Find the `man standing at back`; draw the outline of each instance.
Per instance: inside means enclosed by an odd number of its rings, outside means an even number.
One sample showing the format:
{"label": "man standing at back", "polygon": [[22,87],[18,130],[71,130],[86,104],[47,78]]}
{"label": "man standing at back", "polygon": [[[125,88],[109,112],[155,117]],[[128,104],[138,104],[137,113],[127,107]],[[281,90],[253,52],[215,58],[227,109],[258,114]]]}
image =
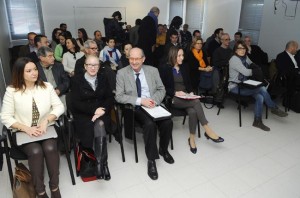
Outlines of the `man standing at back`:
{"label": "man standing at back", "polygon": [[147,16],[143,18],[141,24],[139,28],[139,37],[138,44],[137,46],[143,50],[145,54],[146,60],[145,59],[145,64],[154,66],[153,65],[154,59],[154,55],[153,53],[155,48],[157,31],[158,23],[158,18],[160,11],[158,7],[152,7],[150,11]]}
{"label": "man standing at back", "polygon": [[[34,38],[34,43],[37,50],[41,47],[44,46],[48,47],[49,46],[49,42],[47,37],[44,35],[36,35]],[[39,62],[39,59],[37,55],[36,51],[32,51],[31,53],[27,54],[27,57],[31,59],[32,61],[32,62],[36,63]]]}
{"label": "man standing at back", "polygon": [[[118,71],[117,75],[116,94],[115,98],[117,102],[124,104],[132,104],[136,109],[134,113],[135,122],[138,122],[142,126],[144,135],[145,150],[148,161],[148,174],[150,178],[154,180],[158,179],[158,175],[155,160],[159,158],[159,153],[168,164],[173,164],[174,160],[168,151],[168,145],[170,140],[173,127],[173,123],[170,118],[158,121],[155,121],[142,110],[141,106],[152,108],[159,104],[163,101],[166,92],[158,71],[156,68],[143,64],[145,57],[143,51],[139,48],[131,48],[129,59],[130,65]],[[157,133],[157,129],[159,130],[160,140],[158,150],[156,143]],[[124,119],[125,129],[127,123]],[[129,117],[124,114],[124,118]]]}
{"label": "man standing at back", "polygon": [[34,38],[37,34],[33,32],[30,32],[27,34],[28,44],[21,47],[20,46],[20,50],[18,56],[20,57],[24,57],[30,53],[36,50],[34,42]]}

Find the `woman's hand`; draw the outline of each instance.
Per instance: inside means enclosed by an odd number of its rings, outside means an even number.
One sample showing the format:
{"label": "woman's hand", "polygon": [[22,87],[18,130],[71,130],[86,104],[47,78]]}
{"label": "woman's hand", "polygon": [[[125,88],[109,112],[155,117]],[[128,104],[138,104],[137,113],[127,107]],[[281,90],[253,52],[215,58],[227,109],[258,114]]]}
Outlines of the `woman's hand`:
{"label": "woman's hand", "polygon": [[37,126],[41,133],[41,134],[46,133],[49,121],[48,123],[48,119],[44,119],[44,120],[40,122],[38,126]]}
{"label": "woman's hand", "polygon": [[181,91],[176,91],[175,94],[175,96],[185,96],[187,94],[185,92]]}
{"label": "woman's hand", "polygon": [[213,70],[213,67],[209,66],[208,65],[205,69],[206,72],[209,72]]}
{"label": "woman's hand", "polygon": [[38,136],[42,135],[42,134],[38,126],[34,126],[32,127],[28,127],[23,131],[25,132],[32,137],[33,136],[37,137]]}
{"label": "woman's hand", "polygon": [[95,112],[93,117],[92,118],[93,123],[95,120],[105,114],[105,108],[100,107],[98,108],[97,108]]}

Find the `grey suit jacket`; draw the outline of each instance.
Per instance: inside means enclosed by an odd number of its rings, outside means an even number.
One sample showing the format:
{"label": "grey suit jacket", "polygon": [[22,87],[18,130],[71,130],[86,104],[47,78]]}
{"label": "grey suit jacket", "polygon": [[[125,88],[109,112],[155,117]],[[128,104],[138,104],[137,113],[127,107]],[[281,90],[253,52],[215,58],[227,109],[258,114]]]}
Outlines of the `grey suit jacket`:
{"label": "grey suit jacket", "polygon": [[[137,94],[137,90],[134,75],[134,73],[130,65],[118,71],[117,75],[116,84],[116,93],[115,98],[118,103],[126,104],[130,104],[135,106],[137,98],[138,98]],[[166,91],[164,86],[161,80],[159,73],[157,69],[151,66],[146,65],[142,65],[143,71],[144,69],[145,76],[149,89],[151,98],[157,103],[155,104],[160,104],[163,100],[165,96]]]}

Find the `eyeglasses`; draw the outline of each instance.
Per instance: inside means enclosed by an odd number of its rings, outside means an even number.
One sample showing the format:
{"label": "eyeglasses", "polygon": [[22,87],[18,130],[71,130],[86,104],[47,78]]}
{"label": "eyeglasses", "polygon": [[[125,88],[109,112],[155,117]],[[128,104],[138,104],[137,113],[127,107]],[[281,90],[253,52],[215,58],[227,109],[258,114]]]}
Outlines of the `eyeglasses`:
{"label": "eyeglasses", "polygon": [[247,49],[243,47],[239,47],[236,49],[241,50],[245,50]]}
{"label": "eyeglasses", "polygon": [[85,66],[87,66],[89,68],[99,68],[99,64],[85,64]]}
{"label": "eyeglasses", "polygon": [[232,39],[222,39],[225,41],[230,41]]}
{"label": "eyeglasses", "polygon": [[98,48],[96,47],[94,48],[90,48],[88,49],[94,50],[98,50]]}
{"label": "eyeglasses", "polygon": [[200,43],[195,43],[198,44],[202,44],[200,45],[204,44],[202,42]]}
{"label": "eyeglasses", "polygon": [[143,57],[139,57],[141,58],[129,58],[129,61],[138,61],[142,60]]}

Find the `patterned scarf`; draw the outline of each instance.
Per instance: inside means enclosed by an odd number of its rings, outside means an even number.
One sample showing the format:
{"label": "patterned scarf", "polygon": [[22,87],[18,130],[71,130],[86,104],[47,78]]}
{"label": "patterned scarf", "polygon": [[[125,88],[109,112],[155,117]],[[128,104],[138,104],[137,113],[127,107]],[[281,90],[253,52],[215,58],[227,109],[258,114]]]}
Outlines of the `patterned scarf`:
{"label": "patterned scarf", "polygon": [[201,68],[205,68],[206,66],[206,64],[204,60],[203,59],[203,52],[201,49],[199,52],[195,49],[192,49],[193,54],[195,58],[199,61],[199,64]]}
{"label": "patterned scarf", "polygon": [[[249,68],[249,64],[247,62],[247,56],[242,56],[244,57],[239,57],[243,65],[247,68]],[[239,72],[239,77],[237,78],[241,81],[243,81],[247,80],[247,77],[240,73]]]}

